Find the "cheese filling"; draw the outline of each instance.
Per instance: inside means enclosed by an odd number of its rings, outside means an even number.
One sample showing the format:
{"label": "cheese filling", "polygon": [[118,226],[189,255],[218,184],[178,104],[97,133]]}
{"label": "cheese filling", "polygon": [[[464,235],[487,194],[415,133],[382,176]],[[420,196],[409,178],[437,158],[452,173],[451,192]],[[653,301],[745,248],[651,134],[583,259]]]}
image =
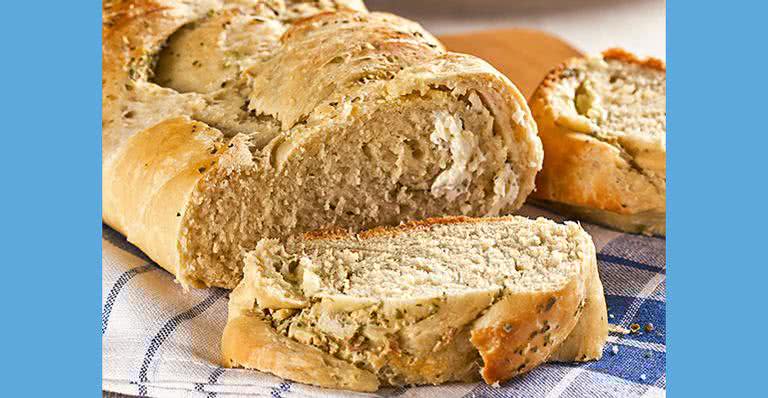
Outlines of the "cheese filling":
{"label": "cheese filling", "polygon": [[432,196],[438,197],[445,196],[448,200],[452,201],[462,194],[466,193],[473,175],[485,159],[479,148],[478,138],[473,132],[463,129],[463,123],[459,116],[443,111],[436,111],[434,115],[435,119],[435,131],[429,136],[432,143],[449,150],[451,155],[451,165],[446,169],[447,164],[443,163],[439,166],[444,170],[436,178],[431,187]]}

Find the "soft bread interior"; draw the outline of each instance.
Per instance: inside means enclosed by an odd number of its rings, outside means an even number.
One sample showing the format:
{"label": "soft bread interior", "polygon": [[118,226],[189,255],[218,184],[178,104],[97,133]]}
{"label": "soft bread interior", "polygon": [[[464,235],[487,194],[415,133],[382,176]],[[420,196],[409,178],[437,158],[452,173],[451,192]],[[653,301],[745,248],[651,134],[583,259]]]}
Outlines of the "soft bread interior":
{"label": "soft bread interior", "polygon": [[475,90],[459,96],[447,90],[432,89],[423,94],[411,94],[394,101],[382,102],[370,115],[314,133],[299,128],[290,138],[278,137],[267,146],[257,168],[213,175],[205,181],[196,206],[189,213],[183,249],[187,262],[186,274],[191,278],[215,285],[233,287],[241,277],[241,251],[254,247],[258,238],[283,236],[334,226],[345,228],[367,228],[378,225],[393,225],[405,220],[452,214],[477,215],[496,215],[513,207],[519,199],[517,166],[509,158],[509,150],[494,122],[494,117]]}
{"label": "soft bread interior", "polygon": [[[419,223],[395,229],[376,229],[357,235],[327,233],[311,235],[284,245],[275,240],[263,240],[245,258],[245,277],[231,295],[229,311],[230,323],[241,317],[263,319],[276,333],[343,360],[377,376],[382,384],[403,385],[478,379],[484,362],[495,365],[497,361],[514,364],[513,370],[503,372],[502,379],[508,378],[515,371],[528,370],[548,357],[570,332],[579,317],[586,293],[581,279],[587,272],[594,253],[590,238],[575,224],[560,225],[545,219],[533,220],[517,217],[476,221],[464,219]],[[520,360],[513,354],[499,360],[492,349],[483,352],[482,360],[475,342],[487,349],[484,337],[497,326],[501,334],[512,333],[512,324],[522,338],[509,342],[510,348],[520,343]],[[225,363],[249,367],[248,360],[232,360],[248,356],[225,342]],[[291,374],[271,367],[266,370],[291,379]],[[477,337],[473,335],[473,328],[481,331]]]}
{"label": "soft bread interior", "polygon": [[663,172],[665,168],[666,134],[666,93],[665,74],[655,69],[610,58],[589,60],[586,68],[582,70],[585,75],[575,90],[573,105],[579,116],[586,118],[591,133],[599,138],[618,144],[632,157],[639,167],[655,173]]}
{"label": "soft bread interior", "polygon": [[522,291],[557,290],[579,271],[579,240],[568,240],[569,234],[576,235],[566,227],[543,223],[530,230],[523,227],[530,221],[520,219],[520,221],[443,225],[393,236],[375,236],[375,232],[362,235],[359,244],[345,239],[317,239],[306,242],[303,249],[306,259],[298,265],[303,273],[302,290],[314,297],[341,295],[379,299],[389,297],[420,297],[435,298],[445,294],[455,294],[478,289],[510,289]]}

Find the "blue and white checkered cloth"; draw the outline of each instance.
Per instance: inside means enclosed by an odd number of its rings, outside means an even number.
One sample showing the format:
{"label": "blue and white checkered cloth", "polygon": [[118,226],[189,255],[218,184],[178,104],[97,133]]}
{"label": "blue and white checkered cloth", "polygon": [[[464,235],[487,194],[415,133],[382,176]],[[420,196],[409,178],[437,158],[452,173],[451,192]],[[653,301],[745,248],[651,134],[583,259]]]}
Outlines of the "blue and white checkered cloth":
{"label": "blue and white checkered cloth", "polygon": [[[228,291],[221,289],[194,289],[185,294],[170,274],[164,271],[112,229],[103,227],[103,310],[102,315],[103,371],[103,390],[131,395],[161,397],[223,397],[249,395],[277,398],[298,397],[328,397],[370,395],[323,389],[283,380],[271,375],[254,371],[218,367],[220,335],[226,320]],[[584,223],[585,228],[592,235],[597,248],[599,269],[608,304],[609,322],[627,328],[636,323],[641,326],[640,333],[625,334],[611,333],[602,360],[580,364],[546,364],[497,388],[482,383],[468,384],[455,383],[439,386],[386,389],[374,395],[393,397],[640,397],[665,396],[666,385],[665,304],[666,255],[664,239],[619,233]],[[561,221],[561,217],[526,205],[521,214],[532,217],[542,215]],[[653,324],[653,331],[645,331],[646,324]]]}

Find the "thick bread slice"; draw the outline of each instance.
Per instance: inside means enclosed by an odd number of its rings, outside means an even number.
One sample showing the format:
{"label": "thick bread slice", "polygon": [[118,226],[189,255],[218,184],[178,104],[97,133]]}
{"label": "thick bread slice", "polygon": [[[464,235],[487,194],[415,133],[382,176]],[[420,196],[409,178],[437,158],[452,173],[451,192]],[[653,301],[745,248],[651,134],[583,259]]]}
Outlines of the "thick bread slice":
{"label": "thick bread slice", "polygon": [[612,49],[604,52],[601,56],[569,60],[548,75],[531,98],[530,105],[537,123],[546,154],[543,168],[536,180],[535,202],[565,213],[625,231],[659,235],[665,235],[666,149],[666,87],[664,62],[654,59],[641,60],[623,50]]}
{"label": "thick bread slice", "polygon": [[280,238],[326,227],[366,228],[441,215],[500,215],[517,210],[531,191],[544,156],[532,116],[523,97],[506,77],[478,58],[446,52],[438,41],[416,23],[386,13],[368,13],[359,0],[275,1],[142,1],[104,2],[103,175],[104,221],[119,231],[179,279],[182,285],[234,287],[242,277],[242,252],[253,249],[260,238]]}
{"label": "thick bread slice", "polygon": [[575,223],[558,224],[545,219],[532,220],[521,217],[479,218],[454,217],[420,221],[389,228],[377,228],[356,234],[344,232],[310,233],[282,244],[275,240],[263,240],[245,258],[245,277],[230,295],[228,322],[222,338],[222,361],[225,366],[258,369],[289,379],[321,386],[371,392],[385,385],[431,384],[482,379],[492,384],[529,371],[546,360],[565,361],[599,359],[607,334],[606,308],[597,272],[594,246],[589,235]]}

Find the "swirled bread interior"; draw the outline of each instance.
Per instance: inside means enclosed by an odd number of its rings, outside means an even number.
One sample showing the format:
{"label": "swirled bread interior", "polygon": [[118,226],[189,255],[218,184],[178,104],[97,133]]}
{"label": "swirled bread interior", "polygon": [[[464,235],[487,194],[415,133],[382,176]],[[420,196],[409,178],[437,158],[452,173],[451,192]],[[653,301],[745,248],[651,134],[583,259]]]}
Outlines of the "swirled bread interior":
{"label": "swirled bread interior", "polygon": [[665,234],[666,152],[666,76],[664,63],[655,59],[642,60],[623,50],[613,49],[605,51],[602,55],[569,60],[548,75],[531,98],[531,107],[538,124],[546,155],[542,171],[537,177],[537,188],[534,197],[547,206],[578,217],[627,231],[661,235]]}
{"label": "swirled bread interior", "polygon": [[[561,225],[545,219],[532,220],[519,217],[477,219],[457,218],[427,220],[394,228],[380,228],[353,235],[340,232],[313,233],[284,245],[275,240],[263,240],[245,258],[245,277],[231,295],[228,325],[224,335],[222,356],[226,365],[255,368],[312,384],[357,389],[375,389],[376,385],[434,384],[482,377],[490,384],[529,370],[556,353],[581,317],[599,329],[605,329],[605,316],[582,315],[589,293],[587,287],[594,273],[594,247],[588,235],[574,223]],[[268,365],[255,360],[254,352],[269,355],[261,349],[274,339],[300,344],[296,349],[335,359],[322,364],[306,364],[325,368],[325,374],[307,378],[301,369]],[[258,337],[243,343],[253,328],[270,330],[271,338]],[[596,333],[598,352],[606,337]]]}

